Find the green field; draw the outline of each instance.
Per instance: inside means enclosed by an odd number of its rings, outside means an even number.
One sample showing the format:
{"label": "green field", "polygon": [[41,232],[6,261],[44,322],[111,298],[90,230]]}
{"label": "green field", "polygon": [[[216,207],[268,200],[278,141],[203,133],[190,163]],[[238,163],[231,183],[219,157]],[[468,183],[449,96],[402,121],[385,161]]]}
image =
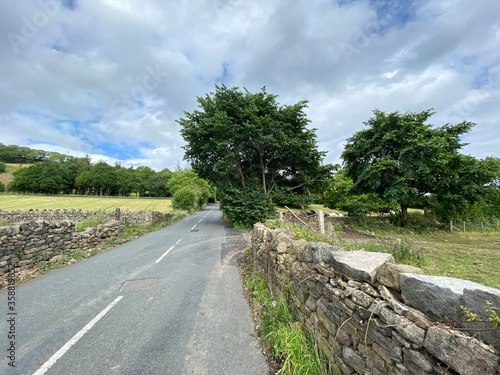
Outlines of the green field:
{"label": "green field", "polygon": [[168,212],[172,211],[171,198],[144,198],[104,197],[82,196],[49,196],[0,194],[0,209],[5,210],[21,210],[25,211],[31,209],[76,209],[96,211],[97,210],[113,210],[117,208],[124,210],[138,211],[145,210],[164,212]]}

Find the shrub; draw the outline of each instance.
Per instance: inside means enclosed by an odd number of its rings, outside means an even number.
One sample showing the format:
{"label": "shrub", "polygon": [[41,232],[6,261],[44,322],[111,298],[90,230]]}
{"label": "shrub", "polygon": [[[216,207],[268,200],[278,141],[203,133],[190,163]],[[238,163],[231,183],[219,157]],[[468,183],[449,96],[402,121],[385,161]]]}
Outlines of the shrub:
{"label": "shrub", "polygon": [[264,222],[273,216],[274,212],[274,208],[268,196],[259,191],[251,190],[242,190],[233,188],[225,191],[221,196],[221,209],[223,210],[226,220],[235,227],[240,228],[251,228],[256,222]]}
{"label": "shrub", "polygon": [[0,162],[0,173],[2,173],[6,171],[6,164],[2,162]]}
{"label": "shrub", "polygon": [[176,209],[186,210],[190,212],[194,211],[198,206],[199,201],[199,197],[197,191],[190,187],[185,187],[176,191],[173,196],[172,205],[173,208]]}

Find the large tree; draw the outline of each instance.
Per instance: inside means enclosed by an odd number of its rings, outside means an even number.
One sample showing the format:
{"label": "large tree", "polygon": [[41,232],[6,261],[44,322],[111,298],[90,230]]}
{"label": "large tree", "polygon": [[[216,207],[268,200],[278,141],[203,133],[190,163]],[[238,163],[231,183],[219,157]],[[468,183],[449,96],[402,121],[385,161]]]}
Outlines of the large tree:
{"label": "large tree", "polygon": [[441,127],[434,127],[425,122],[436,112],[431,109],[416,113],[408,112],[403,114],[398,112],[386,113],[374,109],[374,116],[364,123],[368,128],[358,132],[348,139],[342,156],[347,176],[353,179],[355,192],[376,194],[385,201],[400,205],[402,218],[406,221],[408,207],[422,204],[427,193],[438,193],[444,196],[444,191],[451,193],[463,191],[464,185],[471,181],[460,173],[465,164],[469,165],[470,160],[457,152],[465,145],[459,138],[475,125],[467,120],[455,125],[447,124]]}
{"label": "large tree", "polygon": [[185,156],[199,176],[207,179],[222,192],[234,188],[245,190],[260,191],[264,196],[268,196],[276,189],[298,192],[304,194],[321,180],[325,179],[328,169],[320,166],[325,153],[317,150],[315,130],[308,128],[309,121],[305,114],[306,100],[293,105],[278,105],[277,96],[266,92],[265,88],[255,94],[245,90],[241,91],[238,87],[230,88],[223,86],[217,86],[214,92],[198,98],[199,109],[192,112],[185,112],[185,117],[178,120],[181,126],[181,134],[187,143]]}

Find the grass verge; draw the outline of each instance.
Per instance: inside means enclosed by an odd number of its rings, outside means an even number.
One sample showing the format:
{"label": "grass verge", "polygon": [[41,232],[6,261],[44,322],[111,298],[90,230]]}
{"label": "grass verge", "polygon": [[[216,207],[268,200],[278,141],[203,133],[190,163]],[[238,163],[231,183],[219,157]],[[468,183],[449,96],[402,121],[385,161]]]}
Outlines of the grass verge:
{"label": "grass verge", "polygon": [[251,269],[251,263],[247,258],[240,263],[246,287],[250,293],[252,303],[257,319],[257,329],[265,347],[273,361],[270,368],[276,368],[276,375],[325,375],[329,373],[325,362],[317,353],[313,340],[307,335],[302,326],[295,318],[291,308],[288,304],[286,292],[279,292],[271,293],[263,277]]}

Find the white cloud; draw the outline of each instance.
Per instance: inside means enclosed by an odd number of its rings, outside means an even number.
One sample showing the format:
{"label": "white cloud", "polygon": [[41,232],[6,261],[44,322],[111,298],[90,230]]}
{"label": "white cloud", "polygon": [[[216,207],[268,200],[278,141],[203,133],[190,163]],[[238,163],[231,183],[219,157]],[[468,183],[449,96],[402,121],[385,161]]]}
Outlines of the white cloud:
{"label": "white cloud", "polygon": [[497,0],[464,1],[376,2],[365,0],[351,2],[322,0],[313,3],[284,1],[202,0],[196,2],[111,0],[77,1],[74,9],[64,8],[58,0],[5,2],[0,3],[0,94],[1,142],[28,146],[41,145],[76,155],[90,154],[113,163],[120,160],[127,165],[148,165],[159,170],[182,162],[183,152],[177,119],[197,107],[196,98],[213,90],[215,82],[246,87],[253,92],[266,85],[269,92],[279,94],[281,103],[292,104],[304,99],[310,100],[309,116],[317,130],[320,149],[329,151],[327,162],[338,162],[345,139],[362,128],[374,108],[389,111],[418,111],[434,107],[438,113],[430,120],[436,125],[468,119],[478,124],[467,137],[470,144],[463,150],[479,157],[499,155],[500,135],[497,127],[500,81],[499,22],[500,4]]}

